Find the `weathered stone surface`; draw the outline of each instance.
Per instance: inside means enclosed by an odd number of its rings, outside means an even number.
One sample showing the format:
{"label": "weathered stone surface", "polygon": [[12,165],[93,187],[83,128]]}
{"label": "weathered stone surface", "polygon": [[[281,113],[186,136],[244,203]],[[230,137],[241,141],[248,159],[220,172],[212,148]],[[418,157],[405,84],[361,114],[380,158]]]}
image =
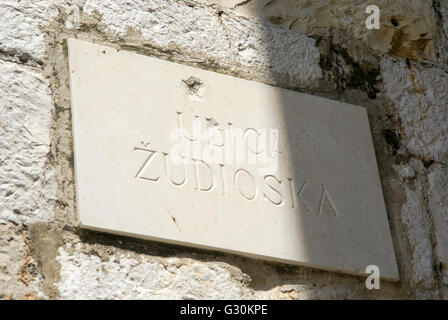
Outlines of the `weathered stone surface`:
{"label": "weathered stone surface", "polygon": [[102,261],[98,256],[88,255],[81,252],[79,247],[75,248],[60,248],[57,260],[61,265],[61,279],[57,284],[62,299],[239,299],[250,298],[252,291],[246,287],[247,277],[241,271],[226,264],[198,262],[190,259],[169,258],[165,259],[145,257],[143,256],[138,260],[125,254]]}
{"label": "weathered stone surface", "polygon": [[0,197],[0,221],[9,221],[50,220],[53,215],[53,210],[56,188],[52,171],[47,165],[47,156],[50,146],[50,133],[52,110],[51,93],[47,82],[40,73],[33,69],[8,62],[0,61],[0,118]]}
{"label": "weathered stone surface", "polygon": [[434,0],[433,3],[434,9],[439,20],[439,30],[437,46],[438,51],[437,51],[440,64],[445,67],[446,71],[448,67],[448,2],[443,0]]}
{"label": "weathered stone surface", "polygon": [[429,205],[435,221],[437,242],[437,247],[440,261],[448,265],[448,210],[447,212],[448,204],[448,171],[446,167],[439,164],[432,166],[429,175]]}
{"label": "weathered stone surface", "polygon": [[435,282],[433,270],[433,256],[430,231],[431,227],[431,222],[427,214],[423,199],[422,190],[418,189],[414,190],[411,186],[405,185],[405,190],[406,200],[401,209],[401,217],[412,254],[413,286],[416,292],[418,298],[435,298],[438,294],[434,294]]}
{"label": "weathered stone surface", "polygon": [[9,22],[4,24],[0,31],[0,53],[10,56],[16,57],[22,61],[26,61],[30,58],[35,60],[41,63],[44,57],[45,45],[44,39],[45,35],[42,29],[47,23],[47,18],[55,17],[55,10],[49,10],[50,1],[29,1],[8,0],[0,2],[0,21]]}
{"label": "weathered stone surface", "polygon": [[0,222],[0,299],[31,299],[38,298],[39,295],[37,291],[38,284],[41,279],[35,271],[35,264],[32,260],[26,237],[23,228],[11,223]]}
{"label": "weathered stone surface", "polygon": [[448,171],[447,167],[439,164],[436,164],[431,167],[431,171],[428,176],[429,180],[428,201],[433,219],[435,238],[435,252],[437,256],[438,267],[441,273],[443,282],[443,289],[445,293],[445,298],[448,298]]}
{"label": "weathered stone surface", "polygon": [[79,12],[86,0],[74,0],[70,1],[58,0],[3,0],[0,4],[0,20],[5,22],[0,31],[0,56],[3,55],[8,59],[23,63],[34,65],[40,65],[44,63],[45,50],[48,43],[48,33],[45,32],[57,18],[63,15],[65,26],[69,29],[75,29],[79,27]]}
{"label": "weathered stone surface", "polygon": [[132,1],[118,1],[96,0],[86,2],[84,12],[94,15],[98,13],[106,31],[122,38],[134,37],[135,32],[146,46],[153,46],[176,52],[180,52],[191,57],[201,57],[202,61],[209,60],[209,64],[214,64],[236,71],[242,68],[250,70],[254,77],[278,79],[291,87],[316,88],[322,75],[319,65],[319,52],[315,46],[315,40],[310,38],[273,25],[225,14],[219,15],[217,10],[197,5],[188,6],[182,1],[155,0],[150,2],[142,0]]}
{"label": "weathered stone surface", "polygon": [[[432,6],[432,0],[411,1],[404,5],[399,1],[379,0],[375,2],[363,0],[345,0],[336,2],[329,0],[253,0],[249,1],[235,0],[198,0],[204,3],[225,6],[245,15],[263,16],[273,23],[278,24],[286,28],[310,35],[325,36],[343,30],[351,32],[355,38],[368,44],[376,50],[398,56],[414,59],[436,59],[435,47],[438,34],[436,16]],[[381,21],[380,30],[368,30],[364,24],[368,16],[365,12],[368,5],[377,5],[381,11]]]}
{"label": "weathered stone surface", "polygon": [[414,64],[407,64],[403,61],[396,61],[386,58],[381,61],[381,73],[383,78],[385,95],[391,100],[396,114],[400,120],[402,133],[403,143],[410,152],[427,160],[434,160],[448,164],[448,107],[448,95],[446,89],[448,85],[448,75],[446,71],[432,67],[420,67]]}

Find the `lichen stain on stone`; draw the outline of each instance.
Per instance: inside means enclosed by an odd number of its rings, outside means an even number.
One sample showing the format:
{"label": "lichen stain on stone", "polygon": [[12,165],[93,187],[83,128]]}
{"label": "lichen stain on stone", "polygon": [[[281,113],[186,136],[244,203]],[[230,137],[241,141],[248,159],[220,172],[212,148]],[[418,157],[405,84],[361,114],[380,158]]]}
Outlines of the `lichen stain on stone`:
{"label": "lichen stain on stone", "polygon": [[29,286],[31,282],[35,279],[35,273],[33,261],[30,246],[30,239],[29,235],[25,232],[22,232],[22,236],[24,244],[24,261],[19,271],[18,276],[19,280],[26,286]]}
{"label": "lichen stain on stone", "polygon": [[54,284],[60,280],[60,263],[55,259],[57,255],[59,247],[62,245],[62,239],[61,232],[56,229],[51,227],[45,223],[41,222],[37,222],[29,226],[30,249],[32,258],[37,264],[37,270],[42,276],[43,280],[41,284],[41,290],[50,298],[57,298],[59,294],[58,290]]}
{"label": "lichen stain on stone", "polygon": [[369,98],[374,99],[379,91],[377,86],[380,81],[380,70],[378,65],[367,63],[362,63],[357,61],[351,56],[346,48],[330,39],[331,40],[320,40],[318,45],[321,49],[320,65],[330,82],[335,83],[337,90],[342,93],[345,89],[352,88],[357,88],[366,92]]}
{"label": "lichen stain on stone", "polygon": [[[419,95],[424,94],[425,91],[419,83],[416,75],[410,64],[408,64],[407,67],[409,71],[411,81],[413,90],[413,92],[415,95]],[[421,101],[419,101],[419,105],[421,105]]]}
{"label": "lichen stain on stone", "polygon": [[430,43],[431,43],[432,39],[426,38],[422,38],[414,40],[410,39],[409,35],[402,30],[396,30],[391,39],[389,53],[396,56],[404,58],[408,58],[414,60],[418,60],[426,56],[426,52]]}

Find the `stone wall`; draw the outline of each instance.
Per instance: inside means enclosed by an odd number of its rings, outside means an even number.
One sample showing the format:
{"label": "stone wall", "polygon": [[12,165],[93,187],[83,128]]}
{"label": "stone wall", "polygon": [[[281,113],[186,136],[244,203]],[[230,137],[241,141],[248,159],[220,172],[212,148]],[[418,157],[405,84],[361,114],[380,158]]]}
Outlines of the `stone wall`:
{"label": "stone wall", "polygon": [[[448,2],[443,0],[401,1],[357,1],[265,0],[240,1],[232,0],[115,0],[2,0],[0,4],[0,207],[0,299],[75,299],[79,298],[104,299],[164,298],[183,299],[215,298],[220,299],[347,299],[448,298]],[[77,228],[66,46],[64,41],[69,36],[143,54],[363,106],[368,110],[400,275],[398,283],[382,281],[380,290],[366,290],[363,278],[305,268],[265,262],[233,255],[174,246],[82,230]],[[381,30],[367,30],[364,25],[366,5],[374,3],[381,8]]]}

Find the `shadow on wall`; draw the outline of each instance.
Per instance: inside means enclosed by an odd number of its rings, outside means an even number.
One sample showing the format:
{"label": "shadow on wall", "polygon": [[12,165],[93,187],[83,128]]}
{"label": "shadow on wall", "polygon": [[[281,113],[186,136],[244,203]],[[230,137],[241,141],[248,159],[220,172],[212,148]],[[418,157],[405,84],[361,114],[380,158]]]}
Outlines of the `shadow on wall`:
{"label": "shadow on wall", "polygon": [[[371,134],[368,117],[365,108],[285,90],[278,89],[268,103],[275,104],[276,108],[265,107],[266,113],[260,123],[271,124],[274,128],[260,127],[264,129],[279,129],[279,170],[271,174],[274,178],[268,183],[282,195],[281,208],[277,216],[271,216],[273,222],[284,214],[282,223],[288,226],[272,237],[283,237],[277,244],[279,250],[285,249],[292,260],[301,261],[301,265],[354,274],[363,274],[368,265],[377,265],[385,279],[398,280],[398,273]],[[301,65],[304,57],[309,58],[314,53],[298,53],[304,48],[297,48],[296,43],[287,41],[295,39],[275,33],[266,23],[262,37],[266,47],[266,56],[272,72],[270,76],[274,83],[286,76],[277,72],[280,64],[287,63],[292,67],[288,76],[289,86],[299,89],[310,86],[306,83],[300,83],[304,77],[293,73],[303,73],[309,66]],[[300,32],[308,32],[300,26],[302,17],[293,19],[287,11],[292,5],[277,1],[230,1],[235,9],[244,6],[243,13],[255,16],[267,16],[272,22]],[[313,4],[309,1],[295,1],[295,12],[306,12],[308,16],[313,15],[314,19],[323,19],[319,37],[330,39],[334,21],[324,14],[339,10],[326,1],[313,1],[315,7],[323,8],[326,2],[326,12],[318,10],[312,11]],[[370,98],[375,98],[370,82],[359,79],[346,79],[349,85],[357,86],[366,91]],[[298,61],[282,61],[277,52],[290,50],[291,57],[296,57]],[[367,15],[363,12],[354,14],[363,26]],[[382,30],[366,31],[367,37],[375,38]],[[280,12],[284,18],[269,16],[270,12]],[[370,71],[366,70],[364,79],[368,77]],[[300,80],[295,83],[291,80],[296,78]],[[324,27],[326,21],[329,27]]]}

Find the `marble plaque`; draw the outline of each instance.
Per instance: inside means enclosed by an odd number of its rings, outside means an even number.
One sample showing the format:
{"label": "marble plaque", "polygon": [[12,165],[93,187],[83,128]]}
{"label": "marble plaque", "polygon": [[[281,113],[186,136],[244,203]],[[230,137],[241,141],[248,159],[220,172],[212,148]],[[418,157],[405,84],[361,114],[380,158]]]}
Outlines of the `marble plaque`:
{"label": "marble plaque", "polygon": [[383,279],[398,280],[398,273],[367,115],[365,108],[296,92],[155,58],[74,39],[67,39],[68,48],[78,221],[81,227],[140,238],[239,254],[255,258],[361,275],[369,265],[378,265]]}

